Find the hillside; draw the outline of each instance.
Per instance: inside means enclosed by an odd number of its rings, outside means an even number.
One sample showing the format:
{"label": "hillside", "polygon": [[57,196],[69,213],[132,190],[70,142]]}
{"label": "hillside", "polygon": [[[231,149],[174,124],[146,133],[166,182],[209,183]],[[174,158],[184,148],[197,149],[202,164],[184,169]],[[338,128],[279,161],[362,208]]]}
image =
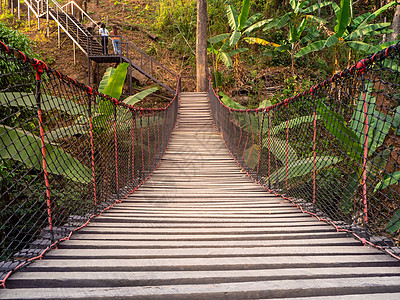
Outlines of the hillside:
{"label": "hillside", "polygon": [[[218,88],[247,107],[257,107],[260,102],[267,99],[275,103],[287,96],[309,87],[315,82],[330,76],[337,67],[344,68],[366,54],[348,53],[342,49],[337,50],[330,49],[296,59],[291,67],[289,51],[285,47],[289,45],[290,34],[287,26],[269,31],[257,30],[252,35],[283,46],[285,50],[273,51],[268,47],[242,42],[236,46],[248,48],[248,52],[232,57],[234,65],[229,69],[220,62],[217,70],[221,75],[222,85]],[[147,1],[135,0],[112,1],[108,0],[93,0],[87,3],[86,11],[94,21],[106,23],[108,30],[115,24],[122,30],[122,35],[174,72],[183,76],[184,90],[194,90],[194,80],[186,77],[195,76],[195,62],[194,53],[195,45],[196,11],[195,1],[186,0],[179,3],[168,0],[151,0]],[[75,65],[72,44],[65,33],[61,33],[61,50],[57,46],[57,28],[54,22],[50,22],[50,36],[46,38],[46,22],[41,20],[39,32],[36,20],[32,18],[31,27],[28,27],[26,9],[23,4],[23,14],[21,22],[11,15],[2,14],[2,21],[6,21],[14,28],[26,33],[35,43],[33,48],[48,65],[61,71],[82,82],[87,83],[87,59],[78,49],[76,53],[76,63]],[[209,37],[231,31],[226,14],[226,3],[231,3],[239,14],[242,1],[209,0]],[[249,16],[259,14],[261,18],[276,18],[290,11],[289,1],[251,1]],[[373,1],[354,1],[354,14],[358,15],[375,10],[390,1],[380,1],[378,5]],[[322,9],[320,16],[330,22],[319,29],[322,34],[330,34],[328,27],[332,28],[335,20],[332,8]],[[378,18],[380,22],[393,19],[394,8]],[[211,71],[215,63],[215,55],[209,55],[209,67]],[[335,53],[339,53],[338,66],[333,65],[332,59]],[[108,65],[103,65],[98,73],[103,74]],[[295,41],[296,52],[300,47],[300,43]],[[380,41],[376,38],[370,39],[374,44]],[[335,1],[338,5],[341,1]]]}

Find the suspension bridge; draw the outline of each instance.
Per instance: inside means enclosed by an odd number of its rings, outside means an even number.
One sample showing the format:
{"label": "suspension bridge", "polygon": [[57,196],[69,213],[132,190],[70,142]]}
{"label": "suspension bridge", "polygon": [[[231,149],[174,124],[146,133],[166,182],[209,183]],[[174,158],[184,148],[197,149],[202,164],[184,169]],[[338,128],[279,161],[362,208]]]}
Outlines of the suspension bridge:
{"label": "suspension bridge", "polygon": [[320,299],[398,299],[400,295],[400,265],[399,258],[400,198],[398,188],[398,155],[400,111],[398,89],[400,44],[360,61],[353,67],[269,108],[240,110],[227,107],[214,92],[210,82],[209,93],[181,93],[181,79],[177,78],[174,99],[163,109],[150,109],[131,106],[103,94],[2,43],[0,47],[0,94],[1,114],[0,135],[1,173],[1,282],[0,298],[5,299],[86,299],[90,298],[187,299],[305,298]]}

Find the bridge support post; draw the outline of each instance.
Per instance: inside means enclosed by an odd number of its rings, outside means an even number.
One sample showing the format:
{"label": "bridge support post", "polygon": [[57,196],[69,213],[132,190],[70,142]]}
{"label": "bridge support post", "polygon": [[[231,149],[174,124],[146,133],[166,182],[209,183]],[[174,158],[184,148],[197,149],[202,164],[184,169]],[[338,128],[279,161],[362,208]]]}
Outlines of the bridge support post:
{"label": "bridge support post", "polygon": [[196,50],[197,64],[196,62],[197,82],[197,92],[208,92],[207,71],[207,0],[197,0],[197,29]]}
{"label": "bridge support post", "polygon": [[46,21],[47,23],[46,28],[47,26],[46,31],[46,35],[48,38],[50,33],[49,32],[49,5],[48,0],[46,2],[47,6],[46,7]]}

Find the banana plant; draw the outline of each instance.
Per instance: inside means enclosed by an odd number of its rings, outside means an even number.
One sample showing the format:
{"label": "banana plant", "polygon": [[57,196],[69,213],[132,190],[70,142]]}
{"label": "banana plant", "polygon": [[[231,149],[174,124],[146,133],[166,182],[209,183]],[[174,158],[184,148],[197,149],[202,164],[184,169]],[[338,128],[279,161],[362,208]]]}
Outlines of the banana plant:
{"label": "banana plant", "polygon": [[378,23],[370,23],[371,21],[391,7],[397,5],[396,0],[389,3],[372,13],[366,13],[353,19],[352,5],[353,6],[352,0],[341,0],[340,7],[334,2],[332,4],[336,17],[336,24],[332,33],[328,38],[311,43],[299,50],[294,57],[298,58],[314,51],[319,51],[325,48],[334,47],[335,53],[335,71],[339,70],[338,56],[341,48],[348,47],[349,64],[352,56],[352,50],[357,51],[361,51],[370,54],[374,53],[392,44],[396,43],[396,41],[387,43],[383,45],[377,46],[366,42],[366,38],[386,33],[390,33],[392,31],[386,28],[392,25],[388,22]]}
{"label": "banana plant", "polygon": [[[267,180],[273,184],[280,182],[286,179],[291,179],[309,174],[315,169],[317,171],[324,169],[341,161],[340,158],[333,156],[317,156],[314,163],[314,158],[300,158],[295,149],[285,140],[280,139],[276,136],[282,131],[313,122],[314,118],[318,121],[321,117],[319,115],[313,116],[303,116],[294,118],[272,127],[263,119],[262,113],[257,115],[253,114],[233,115],[233,121],[246,131],[251,133],[254,138],[254,144],[243,151],[243,160],[250,169],[256,169],[261,149],[260,150],[259,139],[261,127],[261,123],[264,122],[261,133],[264,141],[268,140],[268,143],[263,143],[262,148],[271,152],[277,160],[281,162],[284,166],[273,172]],[[235,109],[244,109],[246,108],[221,92],[220,93],[222,102],[229,107]],[[272,104],[268,101],[261,102],[258,108],[265,108]],[[267,136],[268,130],[271,134]]]}
{"label": "banana plant", "polygon": [[251,44],[258,44],[273,47],[276,51],[283,52],[287,51],[290,55],[291,61],[292,74],[294,75],[294,65],[295,55],[299,45],[314,39],[319,36],[319,30],[313,25],[316,24],[319,26],[326,23],[327,21],[319,17],[313,15],[314,12],[331,4],[332,3],[327,1],[311,5],[309,1],[294,0],[290,0],[291,11],[279,18],[268,20],[263,30],[267,31],[273,28],[278,29],[285,27],[288,27],[288,33],[286,39],[283,44],[278,44],[257,38],[245,38],[245,41]]}
{"label": "banana plant", "polygon": [[221,74],[218,72],[219,62],[223,62],[227,68],[233,67],[232,57],[248,50],[248,48],[239,48],[239,42],[244,34],[248,34],[254,30],[263,26],[270,21],[266,20],[257,21],[261,16],[261,14],[255,14],[249,18],[250,6],[250,0],[243,0],[241,10],[239,14],[233,7],[232,5],[227,5],[226,10],[226,14],[232,33],[226,33],[214,36],[208,40],[208,53],[213,54],[215,59],[214,72],[216,79],[216,86],[222,85]]}

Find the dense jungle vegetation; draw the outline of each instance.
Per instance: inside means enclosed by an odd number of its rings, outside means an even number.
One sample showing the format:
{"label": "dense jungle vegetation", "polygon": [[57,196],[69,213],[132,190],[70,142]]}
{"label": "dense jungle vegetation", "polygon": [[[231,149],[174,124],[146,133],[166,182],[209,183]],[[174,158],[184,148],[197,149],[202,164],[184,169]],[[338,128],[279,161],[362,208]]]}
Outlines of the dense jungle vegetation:
{"label": "dense jungle vegetation", "polygon": [[[286,96],[308,87],[314,82],[322,80],[336,72],[350,66],[362,57],[375,52],[391,44],[397,38],[392,29],[396,29],[399,23],[397,19],[392,23],[396,10],[396,1],[380,0],[337,0],[331,1],[313,0],[307,1],[289,0],[208,0],[208,15],[209,67],[219,91],[233,97],[246,107],[256,107],[266,99],[275,104]],[[110,26],[117,23],[126,36],[164,64],[185,76],[193,76],[195,72],[196,25],[196,0],[156,0],[148,1],[128,0],[116,1],[106,0],[87,1],[76,0],[78,4],[85,9],[93,19],[105,22]],[[61,50],[55,48],[57,36],[56,30],[51,30],[50,37],[46,37],[43,22],[40,32],[36,28],[34,18],[29,29],[25,10],[19,20],[3,2],[0,22],[20,31],[28,36],[33,43],[33,49],[46,63],[68,74],[81,74],[77,79],[85,82],[87,75],[85,57],[78,57],[78,65],[72,65],[71,46],[65,39]],[[142,28],[157,35],[157,39],[153,40],[136,28]],[[11,38],[7,40],[17,48],[21,48],[16,39]],[[2,24],[0,37],[9,35]],[[192,89],[194,81],[188,83],[187,89]]]}

